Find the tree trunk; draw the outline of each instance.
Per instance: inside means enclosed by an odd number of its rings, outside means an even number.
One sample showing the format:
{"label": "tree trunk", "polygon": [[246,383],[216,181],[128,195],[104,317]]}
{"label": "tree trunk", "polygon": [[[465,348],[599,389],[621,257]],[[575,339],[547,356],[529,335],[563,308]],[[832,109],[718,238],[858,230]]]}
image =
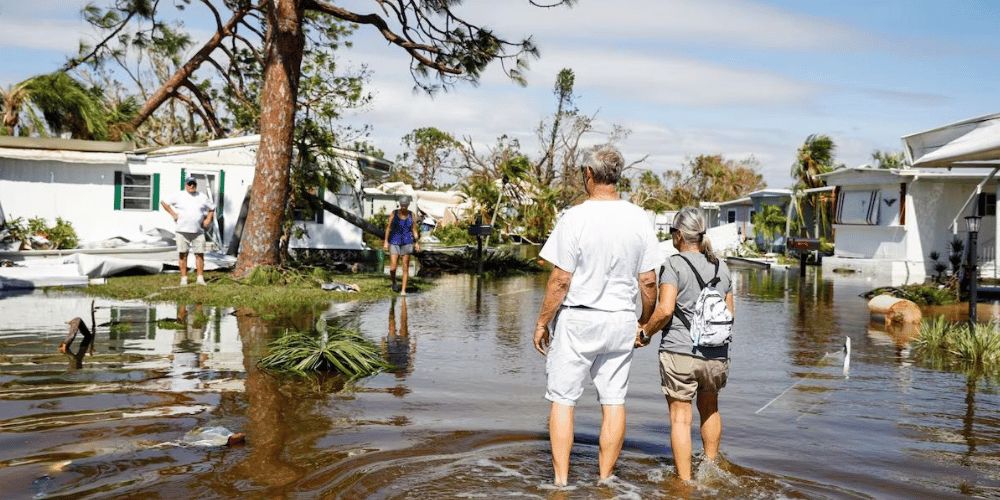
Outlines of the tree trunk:
{"label": "tree trunk", "polygon": [[268,0],[268,19],[267,52],[261,108],[261,138],[257,155],[250,207],[240,252],[234,273],[235,278],[245,277],[255,268],[262,265],[279,265],[279,244],[289,187],[290,166],[293,159],[295,114],[298,86],[304,47],[302,0]]}

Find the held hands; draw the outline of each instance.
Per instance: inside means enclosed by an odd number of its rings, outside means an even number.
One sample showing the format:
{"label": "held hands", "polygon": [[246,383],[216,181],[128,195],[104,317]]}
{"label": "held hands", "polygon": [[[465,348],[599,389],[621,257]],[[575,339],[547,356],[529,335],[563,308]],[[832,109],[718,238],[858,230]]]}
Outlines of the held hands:
{"label": "held hands", "polygon": [[652,340],[652,335],[648,335],[645,333],[643,325],[637,325],[636,334],[636,338],[634,344],[634,348],[639,348],[647,346]]}
{"label": "held hands", "polygon": [[534,343],[536,350],[544,356],[547,354],[547,350],[550,344],[550,334],[548,325],[544,324],[536,324],[534,335]]}

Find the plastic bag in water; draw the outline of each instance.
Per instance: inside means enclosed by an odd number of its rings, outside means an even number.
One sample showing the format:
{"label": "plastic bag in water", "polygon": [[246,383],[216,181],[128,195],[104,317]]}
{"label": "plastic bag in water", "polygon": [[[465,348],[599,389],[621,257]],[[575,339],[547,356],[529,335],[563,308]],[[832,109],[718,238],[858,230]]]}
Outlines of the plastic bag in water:
{"label": "plastic bag in water", "polygon": [[198,428],[188,432],[183,439],[184,444],[192,446],[207,447],[225,446],[236,443],[230,443],[230,438],[235,436],[242,442],[242,434],[236,434],[224,427],[216,426],[217,427]]}

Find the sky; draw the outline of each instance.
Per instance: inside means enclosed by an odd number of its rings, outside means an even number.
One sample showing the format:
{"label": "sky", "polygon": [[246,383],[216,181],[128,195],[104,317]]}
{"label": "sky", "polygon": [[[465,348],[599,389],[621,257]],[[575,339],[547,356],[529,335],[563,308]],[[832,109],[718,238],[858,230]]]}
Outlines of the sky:
{"label": "sky", "polygon": [[[518,40],[531,35],[542,56],[531,63],[525,88],[507,80],[497,66],[485,72],[479,86],[463,84],[433,97],[414,92],[407,55],[364,26],[353,37],[354,46],[340,55],[345,64],[366,65],[373,73],[367,88],[375,95],[369,108],[349,116],[347,122],[372,125],[371,143],[392,159],[404,150],[400,139],[415,128],[434,127],[460,138],[469,137],[481,151],[504,135],[518,139],[524,151],[534,154],[538,149],[535,131],[540,121],[551,117],[557,105],[552,89],[558,72],[567,67],[575,72],[575,104],[581,113],[596,116],[596,132],[584,140],[597,144],[617,125],[631,131],[620,147],[627,161],[646,160],[636,166],[658,173],[681,169],[688,159],[703,154],[720,154],[729,159],[757,158],[768,188],[789,188],[794,182],[789,173],[797,150],[809,134],[828,134],[837,146],[836,161],[852,167],[870,163],[873,150],[902,151],[901,136],[998,111],[995,92],[1000,82],[1000,50],[996,27],[1000,22],[1000,2],[993,0],[936,1],[915,0],[579,0],[574,7],[546,9],[528,6],[528,0],[466,0],[457,10],[466,21],[487,26],[504,39]],[[4,89],[28,77],[56,70],[83,40],[95,37],[79,16],[83,0],[1,0],[0,5],[0,86]],[[378,8],[371,0],[342,0],[335,3],[367,14]],[[186,21],[196,35],[201,18]],[[195,4],[187,9],[188,15],[198,16]]]}

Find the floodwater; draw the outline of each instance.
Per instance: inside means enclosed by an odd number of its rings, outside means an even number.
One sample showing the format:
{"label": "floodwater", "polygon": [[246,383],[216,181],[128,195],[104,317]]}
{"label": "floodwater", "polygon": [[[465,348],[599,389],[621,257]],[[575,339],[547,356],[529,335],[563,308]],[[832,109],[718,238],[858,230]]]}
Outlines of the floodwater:
{"label": "floodwater", "polygon": [[[614,480],[596,486],[600,409],[589,387],[576,410],[576,437],[568,490],[552,490],[547,435],[548,402],[543,399],[544,359],[532,349],[531,332],[543,292],[545,275],[518,277],[479,284],[473,276],[444,276],[431,291],[379,302],[336,304],[323,317],[269,322],[234,310],[95,300],[98,326],[94,355],[84,356],[81,368],[56,351],[71,318],[81,316],[89,326],[92,299],[73,292],[18,294],[0,299],[0,499],[153,498],[230,499],[435,499],[439,498],[638,499],[1000,498],[1000,402],[995,385],[924,367],[913,361],[906,343],[870,327],[866,301],[858,295],[880,284],[854,277],[822,276],[813,268],[803,281],[795,271],[737,271],[735,279],[737,322],[730,383],[719,398],[723,414],[722,466],[701,465],[693,485],[676,484],[670,451],[667,406],[660,392],[654,348],[637,351],[631,378],[626,442]],[[349,317],[399,368],[347,386],[328,380],[290,382],[260,373],[253,364],[265,353],[267,341],[286,327],[302,327],[337,316]],[[247,434],[246,445],[232,448],[191,446],[183,441],[188,431],[220,426]],[[849,336],[853,348],[846,377],[841,348]],[[695,452],[701,452],[695,428]]]}

